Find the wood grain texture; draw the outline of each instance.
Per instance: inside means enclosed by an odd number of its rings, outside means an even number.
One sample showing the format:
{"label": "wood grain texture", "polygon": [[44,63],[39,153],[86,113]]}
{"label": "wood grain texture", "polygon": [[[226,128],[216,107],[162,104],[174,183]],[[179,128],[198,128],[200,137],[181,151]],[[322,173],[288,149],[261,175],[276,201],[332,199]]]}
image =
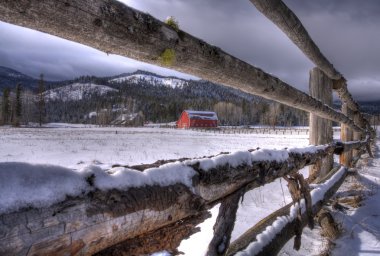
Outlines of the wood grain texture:
{"label": "wood grain texture", "polygon": [[[261,233],[265,230],[268,225],[272,225],[278,217],[283,216],[289,215],[290,209],[293,204],[289,204],[284,207],[278,210],[270,215],[266,218],[262,220],[246,232],[232,243],[226,254],[227,256],[233,255],[240,251],[244,250],[249,244],[256,241],[257,235]],[[296,224],[296,219],[287,224],[282,228],[281,232],[276,235],[274,239],[261,250],[257,255],[277,255],[281,249],[294,235],[294,231]],[[322,207],[336,192],[343,182],[347,174],[347,168],[344,174],[326,193],[323,199],[317,202],[313,202],[313,214],[314,216],[319,212]],[[301,224],[304,228],[308,223],[308,217],[306,211],[302,215],[302,222]]]}
{"label": "wood grain texture", "polygon": [[[54,35],[98,49],[109,54],[117,54],[159,66],[163,66],[217,83],[225,85],[306,111],[311,112],[324,118],[346,124],[358,131],[363,131],[361,127],[355,125],[353,121],[345,116],[306,94],[294,88],[277,78],[253,66],[226,53],[222,50],[190,35],[183,31],[178,31],[149,15],[131,8],[115,0],[48,0],[44,1],[32,0],[2,0],[0,4],[0,20],[14,24],[30,28]],[[169,67],[164,64],[161,55],[168,49],[172,50],[174,54]]]}
{"label": "wood grain texture", "polygon": [[[342,124],[341,127],[341,141],[346,142],[352,141],[353,139],[353,130],[348,126],[344,124]],[[351,163],[353,158],[353,154],[352,150],[349,151],[344,153],[340,155],[340,164],[345,166],[347,167],[351,167]],[[353,117],[353,113],[351,109],[349,108],[347,104],[343,103],[342,106],[342,113],[343,113],[348,116]]]}
{"label": "wood grain texture", "polygon": [[[323,103],[331,107],[333,102],[332,99],[332,87],[333,83],[331,79],[326,76],[319,68],[314,68],[310,71],[309,86],[309,92],[311,96],[319,100]],[[329,144],[333,142],[333,134],[332,121],[322,118],[310,112],[309,135],[309,144],[314,145],[320,145]],[[313,180],[319,176],[323,177],[332,169],[333,165],[333,156],[332,154],[324,158],[323,158],[319,164],[311,166],[309,170],[309,180]]]}
{"label": "wood grain texture", "polygon": [[324,56],[319,48],[308,33],[302,23],[292,10],[291,11],[284,2],[280,0],[250,0],[250,2],[254,4],[256,8],[284,32],[289,39],[320,69],[330,78],[334,80],[334,84],[333,88],[337,93],[340,99],[350,107],[354,111],[359,111],[359,107],[348,90],[346,79],[336,70],[331,62]]}
{"label": "wood grain texture", "polygon": [[[105,191],[96,190],[86,195],[76,198],[68,198],[64,201],[47,208],[31,208],[21,209],[16,212],[0,215],[0,255],[28,255],[28,253],[40,255],[90,255],[128,240],[128,244],[137,244],[142,241],[153,241],[150,249],[159,248],[172,250],[174,245],[183,237],[193,232],[192,227],[188,229],[183,229],[171,240],[168,234],[173,226],[186,220],[191,224],[196,222],[195,218],[226,198],[240,190],[247,191],[271,182],[280,177],[295,173],[306,165],[314,164],[320,159],[333,152],[340,154],[346,150],[368,145],[368,140],[352,144],[334,143],[328,147],[315,152],[301,153],[290,152],[287,160],[283,162],[271,161],[256,161],[233,167],[227,164],[208,170],[202,170],[197,163],[189,165],[197,174],[193,179],[193,190],[182,184],[176,184],[164,187],[158,186],[147,186],[130,189],[126,191],[111,190]],[[155,243],[160,235],[167,238],[168,249]],[[126,248],[125,244],[118,248]],[[133,255],[130,246],[129,251]]]}

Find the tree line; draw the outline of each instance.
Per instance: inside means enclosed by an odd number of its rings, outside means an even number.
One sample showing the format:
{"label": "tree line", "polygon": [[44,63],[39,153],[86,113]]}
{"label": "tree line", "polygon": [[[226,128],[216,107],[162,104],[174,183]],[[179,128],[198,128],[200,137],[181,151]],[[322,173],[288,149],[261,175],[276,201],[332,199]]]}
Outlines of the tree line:
{"label": "tree line", "polygon": [[22,124],[27,124],[31,122],[37,123],[41,126],[45,122],[46,116],[46,111],[44,94],[45,88],[43,74],[41,74],[38,86],[37,92],[32,91],[24,88],[21,83],[17,83],[13,91],[9,87],[5,87],[2,92],[2,96],[0,102],[1,109],[0,114],[0,125],[11,125],[18,128]]}
{"label": "tree line", "polygon": [[105,95],[91,94],[86,94],[82,100],[69,100],[65,99],[45,100],[45,84],[41,74],[37,91],[24,90],[21,84],[17,85],[13,91],[5,89],[0,103],[2,107],[0,120],[1,124],[18,126],[32,122],[41,125],[46,122],[86,123],[92,124],[110,125],[122,115],[128,114],[130,115],[138,113],[140,117],[144,117],[144,122],[163,123],[177,121],[182,111],[186,109],[216,111],[221,125],[257,125],[284,126],[307,125],[309,116],[306,112],[226,87],[205,81],[187,81],[184,86],[173,88],[142,79],[137,82],[126,81],[121,83],[110,83],[108,78],[100,78],[87,76],[78,78],[70,82],[103,84],[118,89],[118,92],[110,92]]}

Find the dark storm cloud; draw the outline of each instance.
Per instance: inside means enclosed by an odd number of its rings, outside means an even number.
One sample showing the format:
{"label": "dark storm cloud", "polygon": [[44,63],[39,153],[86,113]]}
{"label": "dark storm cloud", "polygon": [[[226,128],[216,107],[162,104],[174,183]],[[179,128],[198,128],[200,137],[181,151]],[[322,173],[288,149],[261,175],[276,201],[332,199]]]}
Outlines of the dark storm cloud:
{"label": "dark storm cloud", "polygon": [[[135,8],[151,14],[162,21],[168,16],[175,16],[182,29],[219,47],[227,52],[276,76],[300,89],[307,91],[309,72],[313,65],[277,27],[256,10],[248,0],[158,0],[123,0],[128,4]],[[380,61],[380,29],[380,0],[368,0],[364,1],[348,0],[333,1],[329,0],[310,1],[298,0],[286,0],[286,4],[296,13],[324,54],[349,81],[349,86],[356,99],[380,99],[380,77],[379,73]],[[0,65],[16,67],[21,71],[28,70],[29,74],[37,74],[43,72],[57,78],[67,78],[84,74],[107,75],[130,71],[140,68],[171,75],[169,71],[116,56],[110,56],[90,48],[36,32],[22,29],[0,23]],[[9,33],[3,40],[4,32]]]}

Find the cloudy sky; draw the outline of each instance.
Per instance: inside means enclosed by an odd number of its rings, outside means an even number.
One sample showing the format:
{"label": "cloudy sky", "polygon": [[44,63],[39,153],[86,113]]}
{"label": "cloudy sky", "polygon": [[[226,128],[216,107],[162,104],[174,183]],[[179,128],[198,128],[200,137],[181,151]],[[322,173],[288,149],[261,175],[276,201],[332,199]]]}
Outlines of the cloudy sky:
{"label": "cloudy sky", "polygon": [[[225,51],[278,77],[303,91],[307,91],[309,72],[313,65],[290,41],[280,30],[255,9],[248,0],[123,0],[123,2],[135,8],[148,13],[161,20],[173,15],[179,22],[181,29],[225,50]],[[312,1],[298,0],[286,0],[285,3],[295,12],[323,53],[348,80],[350,90],[356,100],[380,100],[380,0],[341,0],[337,1],[325,0]],[[82,75],[113,75],[143,69],[166,75],[174,75],[189,78],[190,76],[131,60],[120,56],[110,55],[85,46],[35,31],[0,22],[0,65],[12,68],[34,77],[43,72],[48,80],[70,79]]]}

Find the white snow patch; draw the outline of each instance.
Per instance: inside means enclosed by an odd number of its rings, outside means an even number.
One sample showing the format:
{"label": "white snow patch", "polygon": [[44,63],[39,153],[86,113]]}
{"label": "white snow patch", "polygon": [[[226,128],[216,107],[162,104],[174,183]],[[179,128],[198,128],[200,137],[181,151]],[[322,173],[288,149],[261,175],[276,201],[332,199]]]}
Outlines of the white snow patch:
{"label": "white snow patch", "polygon": [[73,100],[73,101],[77,100],[81,100],[87,96],[96,95],[103,95],[110,92],[117,92],[118,90],[112,88],[104,85],[100,85],[91,83],[74,83],[69,85],[48,90],[44,94],[45,100],[49,101],[60,100],[66,101]]}
{"label": "white snow patch", "polygon": [[[257,241],[250,243],[246,249],[242,251],[235,254],[239,256],[244,256],[255,255],[261,251],[263,247],[270,243],[276,236],[284,228],[286,224],[292,221],[296,218],[299,207],[301,207],[301,212],[304,213],[306,209],[305,205],[305,201],[302,199],[299,204],[297,203],[293,205],[290,209],[289,215],[276,217],[278,218],[260,234],[256,236]],[[325,182],[321,184],[316,185],[311,192],[312,201],[313,207],[318,201],[322,200],[326,192],[330,188],[345,174],[347,170],[345,167],[341,167],[330,179]]]}
{"label": "white snow patch", "polygon": [[87,188],[87,183],[81,174],[66,168],[52,165],[36,165],[24,163],[10,162],[6,163],[0,163],[0,214],[7,212],[14,211],[26,207],[45,207],[64,200],[68,196],[76,196],[86,192]]}
{"label": "white snow patch", "polygon": [[[148,169],[142,172],[135,170],[124,168],[114,168],[106,172],[99,167],[93,165],[84,167],[83,169],[76,171],[57,166],[49,165],[35,165],[23,163],[11,162],[6,163],[0,163],[0,214],[17,210],[26,207],[47,207],[64,200],[68,196],[80,196],[96,188],[103,190],[113,189],[126,190],[133,187],[140,187],[150,185],[168,186],[179,183],[183,184],[192,189],[192,177],[197,173],[191,168],[186,166],[181,163],[172,163],[161,166],[157,168]],[[89,185],[86,181],[89,176],[94,176],[94,187]]]}
{"label": "white snow patch", "polygon": [[252,165],[252,162],[257,161],[273,161],[282,162],[287,160],[289,156],[288,152],[285,150],[277,150],[262,149],[255,151],[251,152],[247,151],[240,151],[233,153],[229,154],[225,154],[219,155],[215,157],[204,159],[198,159],[185,161],[186,164],[192,165],[198,163],[200,168],[205,171],[207,171],[220,166],[228,165],[235,168],[241,165]]}
{"label": "white snow patch", "polygon": [[296,153],[300,154],[311,153],[315,153],[320,150],[325,150],[328,146],[329,145],[324,145],[314,146],[313,145],[309,146],[300,148],[290,148],[288,149],[289,153]]}
{"label": "white snow patch", "polygon": [[120,83],[127,81],[137,84],[142,81],[147,82],[153,85],[157,85],[159,86],[161,85],[173,88],[181,88],[186,85],[188,84],[188,82],[184,80],[175,78],[167,77],[159,77],[151,75],[139,74],[135,74],[133,75],[132,75],[116,78],[109,80],[109,82]]}

